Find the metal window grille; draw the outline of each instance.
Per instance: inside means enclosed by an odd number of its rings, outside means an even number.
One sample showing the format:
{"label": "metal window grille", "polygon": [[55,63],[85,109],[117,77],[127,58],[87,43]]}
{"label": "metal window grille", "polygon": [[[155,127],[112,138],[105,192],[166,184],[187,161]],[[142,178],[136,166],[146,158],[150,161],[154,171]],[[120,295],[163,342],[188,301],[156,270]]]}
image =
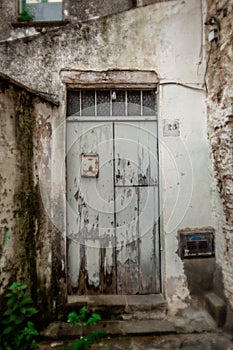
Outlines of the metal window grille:
{"label": "metal window grille", "polygon": [[67,90],[67,116],[107,116],[155,116],[157,111],[156,107],[156,96],[154,90]]}
{"label": "metal window grille", "polygon": [[181,232],[179,236],[180,246],[180,252],[181,258],[190,258],[209,257],[213,257],[214,255],[214,236],[213,232]]}

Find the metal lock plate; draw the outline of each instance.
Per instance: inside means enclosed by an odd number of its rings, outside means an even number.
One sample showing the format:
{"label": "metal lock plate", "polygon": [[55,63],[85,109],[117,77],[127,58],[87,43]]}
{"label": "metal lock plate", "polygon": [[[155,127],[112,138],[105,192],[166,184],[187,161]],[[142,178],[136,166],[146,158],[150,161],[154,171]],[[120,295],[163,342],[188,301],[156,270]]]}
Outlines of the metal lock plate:
{"label": "metal lock plate", "polygon": [[84,177],[98,177],[99,169],[99,156],[96,154],[86,154],[82,153],[81,158],[82,167],[81,168],[81,176]]}

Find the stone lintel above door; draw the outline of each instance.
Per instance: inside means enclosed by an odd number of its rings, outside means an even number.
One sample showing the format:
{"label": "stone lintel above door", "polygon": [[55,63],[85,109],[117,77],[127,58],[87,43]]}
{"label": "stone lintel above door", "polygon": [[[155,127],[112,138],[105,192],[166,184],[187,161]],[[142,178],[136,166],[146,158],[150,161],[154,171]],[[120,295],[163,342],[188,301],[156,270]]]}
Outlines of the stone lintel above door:
{"label": "stone lintel above door", "polygon": [[60,74],[62,82],[66,84],[68,88],[95,88],[96,86],[104,88],[134,88],[132,87],[139,88],[156,88],[159,81],[157,73],[154,71],[125,70],[113,70],[99,71],[83,70],[69,69],[61,70]]}

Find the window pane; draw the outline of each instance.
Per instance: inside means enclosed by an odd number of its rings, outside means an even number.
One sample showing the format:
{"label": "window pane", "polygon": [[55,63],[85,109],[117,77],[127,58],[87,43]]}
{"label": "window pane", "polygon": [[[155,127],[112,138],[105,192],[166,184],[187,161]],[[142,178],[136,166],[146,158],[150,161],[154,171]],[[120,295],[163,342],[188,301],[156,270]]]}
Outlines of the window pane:
{"label": "window pane", "polygon": [[115,99],[112,99],[112,115],[115,116],[125,116],[125,91],[115,90],[114,89],[115,93]]}
{"label": "window pane", "polygon": [[109,90],[107,91],[97,91],[97,116],[110,116],[110,92]]}
{"label": "window pane", "polygon": [[78,115],[76,116],[80,115],[80,92],[78,91],[69,91],[68,89],[67,94],[67,116]]}
{"label": "window pane", "polygon": [[147,116],[151,115],[155,115],[156,113],[156,104],[155,95],[154,91],[145,91],[147,90],[143,91],[143,115]]}
{"label": "window pane", "polygon": [[81,94],[82,105],[81,106],[82,109],[81,114],[83,116],[95,116],[95,91],[93,90],[83,90]]}
{"label": "window pane", "polygon": [[[116,117],[117,116],[155,116],[157,111],[156,96],[154,90],[93,90],[67,90],[67,115],[98,116],[105,116],[107,117],[112,116]],[[80,105],[80,96],[81,97],[81,107]],[[82,111],[80,113],[80,106]]]}
{"label": "window pane", "polygon": [[127,94],[127,100],[128,116],[141,116],[141,102],[140,91],[136,91],[138,90],[134,91],[128,91]]}
{"label": "window pane", "polygon": [[32,13],[33,17],[33,21],[51,21],[62,20],[62,0],[22,0],[21,3],[21,9],[23,9],[26,3],[27,6],[28,4],[28,9],[31,15]]}

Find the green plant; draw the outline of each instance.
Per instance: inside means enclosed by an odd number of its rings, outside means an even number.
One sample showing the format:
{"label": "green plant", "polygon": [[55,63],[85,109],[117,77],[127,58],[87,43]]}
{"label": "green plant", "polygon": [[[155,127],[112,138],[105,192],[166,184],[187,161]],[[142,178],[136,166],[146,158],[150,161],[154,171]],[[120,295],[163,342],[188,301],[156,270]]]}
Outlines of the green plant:
{"label": "green plant", "polygon": [[8,289],[10,291],[6,294],[7,300],[6,305],[6,309],[3,313],[3,316],[0,322],[0,331],[1,335],[0,340],[0,349],[9,350],[31,350],[36,348],[37,344],[35,340],[38,333],[35,328],[33,323],[30,319],[37,311],[32,305],[32,300],[26,293],[26,286],[18,282],[14,282]]}
{"label": "green plant", "polygon": [[25,5],[24,5],[20,14],[19,19],[21,21],[32,21],[34,19],[34,15],[31,12],[31,10],[29,6]]}
{"label": "green plant", "polygon": [[87,309],[84,305],[78,314],[74,312],[70,313],[68,316],[68,322],[72,324],[73,325],[80,327],[81,331],[81,335],[80,339],[75,340],[73,344],[72,345],[62,349],[65,350],[85,350],[91,347],[92,344],[106,335],[106,332],[100,329],[93,330],[90,334],[86,334],[86,329],[88,326],[97,324],[101,319],[100,315],[96,313],[92,313],[90,317],[87,318]]}

